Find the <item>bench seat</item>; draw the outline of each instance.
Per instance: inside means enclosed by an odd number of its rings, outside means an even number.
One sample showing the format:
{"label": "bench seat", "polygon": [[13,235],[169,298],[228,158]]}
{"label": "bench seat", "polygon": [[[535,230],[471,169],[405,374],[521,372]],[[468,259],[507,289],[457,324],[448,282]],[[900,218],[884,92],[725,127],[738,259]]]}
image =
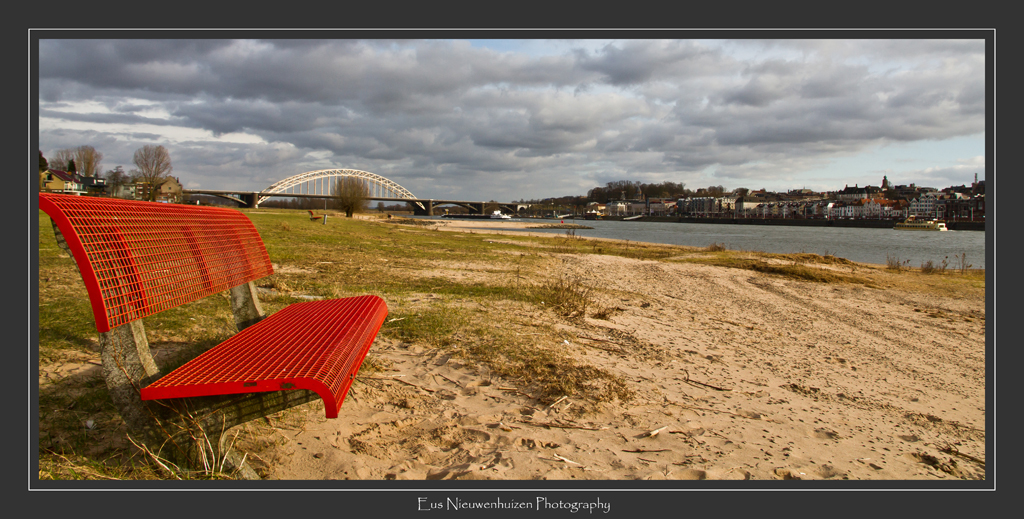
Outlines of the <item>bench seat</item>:
{"label": "bench seat", "polygon": [[327,418],[335,418],[359,368],[387,315],[387,308],[382,298],[372,295],[292,304],[247,328],[156,381],[141,390],[142,400],[245,393],[291,389],[306,389],[314,391],[323,399]]}

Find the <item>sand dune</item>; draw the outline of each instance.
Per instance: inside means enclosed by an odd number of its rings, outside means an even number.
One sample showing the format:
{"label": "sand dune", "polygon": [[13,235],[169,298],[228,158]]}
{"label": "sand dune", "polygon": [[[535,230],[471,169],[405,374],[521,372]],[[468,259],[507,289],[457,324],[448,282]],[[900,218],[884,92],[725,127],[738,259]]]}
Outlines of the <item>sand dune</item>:
{"label": "sand dune", "polygon": [[[847,284],[809,283],[738,269],[580,254],[571,263],[600,288],[599,303],[614,310],[606,319],[560,320],[537,309],[536,319],[553,322],[576,338],[560,346],[579,361],[619,375],[637,395],[630,402],[612,401],[584,414],[573,394],[556,403],[537,401],[508,381],[424,345],[379,338],[369,357],[387,369],[360,378],[344,404],[340,419],[327,420],[316,406],[279,419],[258,431],[266,441],[247,445],[273,479],[601,479],[624,480],[697,479],[755,480],[776,479],[980,479],[985,477],[985,305],[983,296],[940,296]],[[479,222],[450,221],[443,227],[450,230],[481,226]],[[494,222],[495,229],[525,224],[518,222]]]}

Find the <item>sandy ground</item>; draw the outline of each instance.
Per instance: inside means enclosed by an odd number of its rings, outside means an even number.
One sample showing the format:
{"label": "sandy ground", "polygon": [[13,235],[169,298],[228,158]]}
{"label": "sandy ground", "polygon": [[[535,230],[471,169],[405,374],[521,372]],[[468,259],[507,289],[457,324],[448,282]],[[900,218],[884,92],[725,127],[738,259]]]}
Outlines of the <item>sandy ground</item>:
{"label": "sandy ground", "polygon": [[[573,394],[554,404],[536,401],[510,383],[425,346],[378,338],[370,357],[389,368],[361,378],[353,387],[337,419],[326,420],[321,406],[273,422],[267,449],[251,451],[269,466],[269,479],[601,479],[624,480],[699,479],[751,480],[780,479],[980,479],[985,477],[985,309],[983,297],[951,299],[850,285],[799,282],[744,270],[578,254],[572,264],[602,289],[601,304],[616,309],[609,318],[570,323],[537,309],[535,319],[556,324],[577,338],[563,346],[581,361],[619,374],[638,395],[632,402],[606,404],[596,412],[581,415]],[[456,231],[481,226],[481,222],[449,221],[442,228]],[[472,265],[451,267],[453,275],[473,275]],[[494,230],[530,223],[493,221]]]}

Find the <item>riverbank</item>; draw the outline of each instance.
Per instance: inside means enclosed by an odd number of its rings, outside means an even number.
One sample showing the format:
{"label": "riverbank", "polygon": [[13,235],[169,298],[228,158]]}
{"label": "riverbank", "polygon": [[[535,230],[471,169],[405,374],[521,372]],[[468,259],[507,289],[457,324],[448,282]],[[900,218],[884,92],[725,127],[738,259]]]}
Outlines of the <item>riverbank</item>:
{"label": "riverbank", "polygon": [[[666,222],[712,224],[743,225],[763,225],[809,227],[866,228],[883,228],[892,229],[896,221],[892,220],[866,219],[821,219],[799,218],[725,218],[703,217],[699,218],[670,216],[644,216],[633,221],[642,222]],[[973,231],[985,231],[985,221],[974,222],[966,221],[946,221],[948,230]],[[601,219],[609,221],[619,221],[635,217],[608,216]],[[585,221],[584,217],[575,220]]]}
{"label": "riverbank", "polygon": [[[268,313],[303,298],[375,293],[385,298],[391,311],[337,419],[325,419],[321,404],[309,404],[239,428],[236,444],[265,478],[295,480],[565,480],[597,479],[639,482],[650,480],[807,480],[947,480],[984,478],[986,453],[985,290],[983,274],[902,272],[815,254],[784,255],[589,239],[511,229],[536,222],[495,222],[484,232],[476,221],[423,226],[331,217],[325,225],[308,222],[308,216],[251,213],[250,217],[267,244],[276,273],[258,283]],[[101,393],[94,329],[68,323],[89,318],[86,296],[72,264],[55,246],[49,226],[40,225],[40,350],[40,411],[41,451],[75,452],[110,464],[112,443],[130,454],[122,423],[105,407],[80,398],[66,433],[57,422],[78,387]],[[149,341],[161,359],[201,337],[230,334],[230,306],[225,297],[169,324],[170,312],[154,316]],[[81,432],[86,417],[96,426]]]}

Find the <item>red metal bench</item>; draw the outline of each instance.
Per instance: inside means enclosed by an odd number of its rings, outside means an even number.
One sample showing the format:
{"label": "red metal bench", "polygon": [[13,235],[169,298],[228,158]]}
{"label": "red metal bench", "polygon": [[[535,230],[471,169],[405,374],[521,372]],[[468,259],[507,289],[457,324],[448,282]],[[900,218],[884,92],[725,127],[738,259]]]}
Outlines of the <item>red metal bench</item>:
{"label": "red metal bench", "polygon": [[[86,286],[104,349],[119,350],[104,354],[104,371],[122,369],[119,364],[140,361],[145,374],[128,374],[141,400],[167,399],[307,389],[322,397],[328,419],[336,417],[357,372],[388,313],[384,300],[372,295],[293,304],[269,316],[263,316],[253,281],[274,273],[265,246],[251,221],[243,213],[230,209],[40,193],[40,208],[49,215],[58,234],[75,260]],[[103,338],[117,330],[138,334],[129,327],[143,318],[230,289],[238,334],[153,382],[154,366],[143,331],[132,352],[120,353],[130,348],[107,346],[115,340]]]}
{"label": "red metal bench", "polygon": [[315,214],[312,210],[308,210],[310,216],[310,220],[313,221],[318,220],[324,218],[324,215],[315,215]]}

